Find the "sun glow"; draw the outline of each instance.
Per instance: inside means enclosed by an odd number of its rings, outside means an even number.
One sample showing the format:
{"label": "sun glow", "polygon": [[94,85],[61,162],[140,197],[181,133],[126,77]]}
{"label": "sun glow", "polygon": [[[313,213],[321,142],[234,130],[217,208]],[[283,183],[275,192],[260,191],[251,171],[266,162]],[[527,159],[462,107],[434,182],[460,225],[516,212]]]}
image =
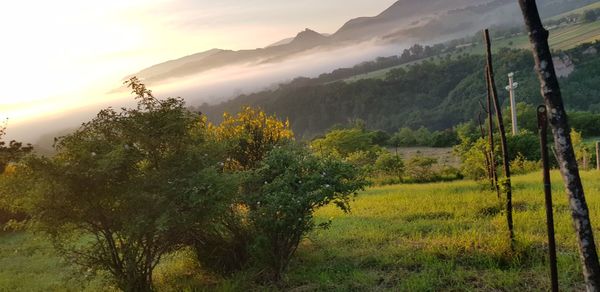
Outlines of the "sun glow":
{"label": "sun glow", "polygon": [[[157,35],[167,33],[143,11],[144,6],[164,2],[159,0],[143,1],[79,1],[59,0],[57,1],[11,1],[1,4],[0,13],[0,26],[3,46],[0,47],[0,79],[3,85],[0,91],[0,116],[10,118],[12,123],[71,108],[97,102],[103,98],[101,94],[117,86],[125,75],[149,63],[154,62],[160,47],[149,45]],[[165,54],[158,54],[159,59]]]}
{"label": "sun glow", "polygon": [[[325,8],[317,11],[330,15],[332,10],[340,14],[335,19],[302,13],[301,8],[313,11],[319,0],[310,0],[300,3],[271,0],[258,0],[251,3],[234,0],[213,1],[197,0],[115,0],[93,1],[67,0],[20,0],[0,2],[0,113],[0,119],[10,118],[10,125],[37,120],[73,109],[102,104],[118,97],[106,94],[121,85],[124,77],[151,65],[217,47],[227,49],[248,49],[265,46],[278,40],[292,36],[308,24],[323,32],[332,32],[351,16],[363,16],[365,3],[361,0],[345,0],[354,5],[344,5],[341,13],[338,0],[319,4]],[[373,12],[381,10],[394,0],[386,0],[372,8]]]}

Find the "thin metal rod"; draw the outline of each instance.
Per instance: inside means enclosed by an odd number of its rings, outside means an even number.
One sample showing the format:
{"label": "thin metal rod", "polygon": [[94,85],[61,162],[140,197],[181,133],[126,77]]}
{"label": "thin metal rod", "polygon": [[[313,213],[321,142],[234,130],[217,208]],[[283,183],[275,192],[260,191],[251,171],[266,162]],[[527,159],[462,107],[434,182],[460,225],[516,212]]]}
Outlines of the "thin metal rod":
{"label": "thin metal rod", "polygon": [[558,292],[558,273],[557,266],[556,249],[554,225],[552,199],[550,173],[547,139],[547,125],[548,127],[547,111],[545,105],[539,106],[537,111],[538,117],[538,127],[540,136],[541,152],[543,167],[543,178],[545,197],[546,215],[549,252],[552,292]]}

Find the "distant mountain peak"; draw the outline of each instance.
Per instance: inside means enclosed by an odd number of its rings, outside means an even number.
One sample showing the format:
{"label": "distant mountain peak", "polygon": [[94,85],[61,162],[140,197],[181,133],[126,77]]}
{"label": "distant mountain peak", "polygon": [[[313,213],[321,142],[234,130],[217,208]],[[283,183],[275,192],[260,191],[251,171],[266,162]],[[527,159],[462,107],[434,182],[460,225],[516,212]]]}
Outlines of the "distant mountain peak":
{"label": "distant mountain peak", "polygon": [[329,39],[328,37],[313,30],[308,28],[298,33],[287,45],[293,48],[302,48],[309,49],[318,46],[323,45],[328,43]]}
{"label": "distant mountain peak", "polygon": [[325,39],[327,39],[327,37],[315,31],[308,28],[305,29],[305,30],[298,33],[294,39],[293,42],[298,42],[315,41],[321,41]]}

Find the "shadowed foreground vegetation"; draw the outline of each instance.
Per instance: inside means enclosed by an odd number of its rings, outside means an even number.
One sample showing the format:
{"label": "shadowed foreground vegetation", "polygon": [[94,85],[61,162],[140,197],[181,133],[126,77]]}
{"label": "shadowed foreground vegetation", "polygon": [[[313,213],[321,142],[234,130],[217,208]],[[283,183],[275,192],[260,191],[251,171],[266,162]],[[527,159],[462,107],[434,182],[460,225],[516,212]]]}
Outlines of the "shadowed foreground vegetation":
{"label": "shadowed foreground vegetation", "polygon": [[[505,222],[497,197],[472,181],[410,185],[401,185],[373,188],[361,193],[352,205],[352,214],[346,214],[332,206],[320,209],[316,215],[317,222],[333,221],[330,229],[313,231],[303,242],[279,286],[263,286],[246,278],[252,271],[242,272],[229,279],[222,279],[203,273],[196,263],[191,251],[179,251],[168,256],[158,267],[154,276],[158,291],[201,290],[241,291],[250,290],[336,291],[361,290],[428,291],[436,290],[523,291],[549,291],[549,272],[546,256],[545,213],[540,173],[514,177],[515,230],[517,241],[516,250],[511,252],[508,245]],[[0,238],[0,290],[17,291],[66,290],[112,290],[97,278],[90,282],[77,281],[83,274],[63,263],[44,240],[28,233],[4,233]],[[561,291],[580,291],[584,289],[568,205],[558,173],[553,172],[553,183],[558,261]],[[600,231],[600,172],[582,172],[592,219],[596,232]]]}

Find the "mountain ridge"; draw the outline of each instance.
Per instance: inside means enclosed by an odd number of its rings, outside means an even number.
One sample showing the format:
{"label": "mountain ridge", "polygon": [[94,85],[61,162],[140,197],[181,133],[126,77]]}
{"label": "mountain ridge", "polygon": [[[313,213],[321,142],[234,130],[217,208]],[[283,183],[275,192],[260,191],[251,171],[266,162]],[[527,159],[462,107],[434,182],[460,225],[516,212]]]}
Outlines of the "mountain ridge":
{"label": "mountain ridge", "polygon": [[[342,48],[372,40],[381,45],[414,42],[441,41],[459,37],[472,33],[478,28],[500,23],[513,23],[519,17],[517,1],[505,0],[422,0],[418,1],[408,0],[399,0],[376,16],[355,18],[346,22],[332,35],[324,35],[309,29],[299,32],[296,37],[283,40],[263,48],[236,51],[220,49],[214,49],[157,64],[132,74],[140,78],[150,85],[188,76],[231,65],[255,65],[269,63],[275,63],[318,48],[330,49]],[[563,6],[573,6],[579,3],[588,3],[594,0],[541,0],[538,5],[554,12],[559,12]]]}

